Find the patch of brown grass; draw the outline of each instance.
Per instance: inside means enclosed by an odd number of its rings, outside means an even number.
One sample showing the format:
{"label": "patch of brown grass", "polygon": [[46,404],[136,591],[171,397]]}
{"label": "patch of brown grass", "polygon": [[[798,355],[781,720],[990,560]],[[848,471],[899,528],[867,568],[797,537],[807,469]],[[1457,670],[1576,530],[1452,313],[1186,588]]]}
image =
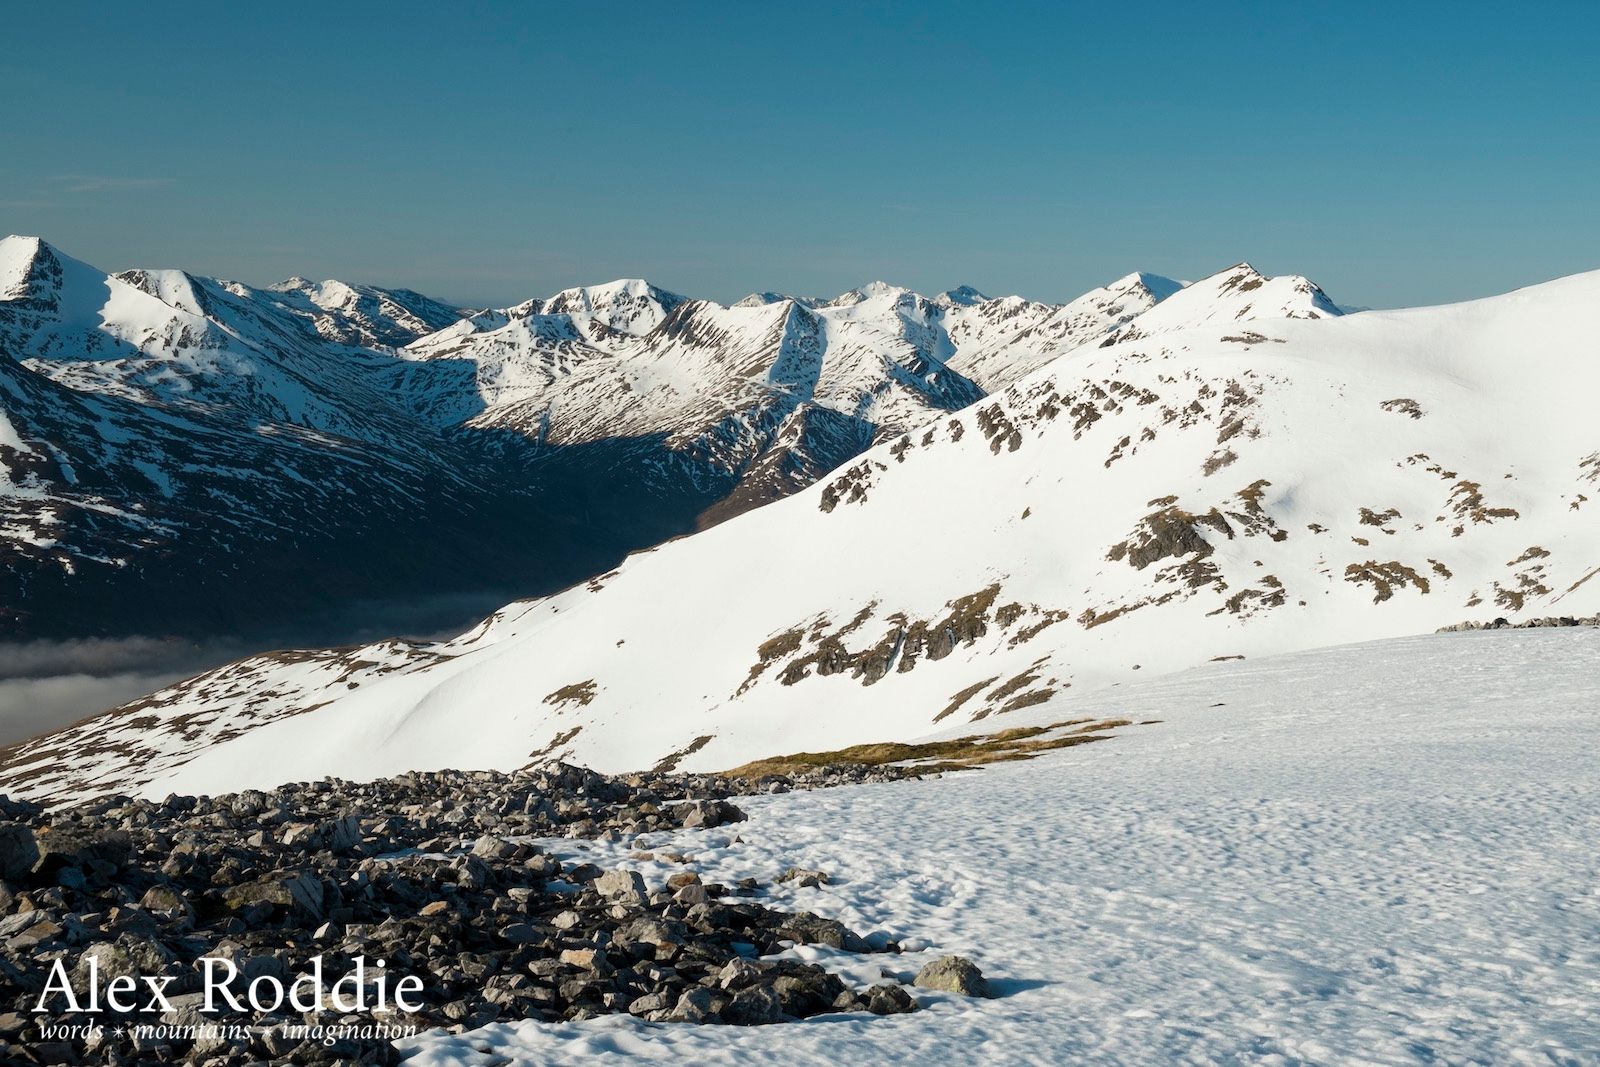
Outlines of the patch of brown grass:
{"label": "patch of brown grass", "polygon": [[766,775],[799,773],[825,766],[845,764],[869,766],[904,765],[925,773],[974,768],[988,763],[1029,759],[1050,751],[1108,739],[1108,731],[1133,724],[1128,719],[1096,720],[1078,719],[1043,726],[1017,727],[986,735],[971,735],[943,741],[916,743],[885,742],[859,745],[831,751],[801,752],[754,761],[722,773],[727,777],[757,778]]}

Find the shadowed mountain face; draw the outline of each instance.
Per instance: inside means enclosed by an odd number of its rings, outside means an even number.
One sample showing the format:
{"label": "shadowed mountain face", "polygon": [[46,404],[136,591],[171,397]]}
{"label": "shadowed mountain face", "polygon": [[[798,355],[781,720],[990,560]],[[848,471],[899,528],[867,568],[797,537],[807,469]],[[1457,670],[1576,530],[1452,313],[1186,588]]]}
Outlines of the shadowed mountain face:
{"label": "shadowed mountain face", "polygon": [[1189,289],[1153,275],[1134,274],[1061,307],[958,289],[932,299],[879,282],[825,301],[764,294],[728,307],[673,295],[639,280],[579,288],[498,311],[456,309],[411,292],[294,279],[265,290],[164,269],[106,274],[30,237],[0,243],[0,643],[160,636],[252,646],[337,643],[455,628],[512,597],[548,594],[606,571],[626,556],[800,490],[872,446],[972,404],[1035,367],[1128,329],[1160,303],[1166,330],[1194,318],[1337,314],[1316,288],[1300,279],[1264,279],[1242,264],[1185,310]]}

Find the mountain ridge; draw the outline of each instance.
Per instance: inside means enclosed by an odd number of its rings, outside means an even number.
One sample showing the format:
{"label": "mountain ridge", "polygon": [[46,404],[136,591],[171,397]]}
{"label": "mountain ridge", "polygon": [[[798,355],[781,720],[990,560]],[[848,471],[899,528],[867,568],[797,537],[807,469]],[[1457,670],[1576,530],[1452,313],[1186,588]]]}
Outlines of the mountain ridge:
{"label": "mountain ridge", "polygon": [[[0,783],[17,790],[209,789],[236,777],[362,776],[421,766],[508,766],[552,755],[622,770],[670,760],[682,769],[713,769],[775,754],[910,738],[969,722],[1000,729],[1009,713],[1147,671],[1438,628],[1471,617],[1592,614],[1600,563],[1585,511],[1600,470],[1584,407],[1587,344],[1600,326],[1600,272],[1464,304],[1353,316],[1239,319],[1241,307],[1259,308],[1261,284],[1202,324],[1095,345],[1035,370],[996,395],[884,441],[807,489],[700,534],[633,555],[614,571],[550,597],[513,603],[454,640],[258,657],[166,690],[81,730],[10,751]],[[1297,308],[1319,311],[1316,293],[1289,283]],[[1506,437],[1503,424],[1537,425],[1539,432]],[[200,740],[178,737],[163,722],[180,722]]]}
{"label": "mountain ridge", "polygon": [[[992,389],[1157,303],[1153,294],[1076,307],[1074,322],[1042,332],[1057,306],[966,291],[945,303],[881,282],[826,301],[782,297],[742,308],[679,296],[639,278],[577,287],[504,309],[461,309],[406,290],[292,278],[263,289],[175,270],[100,271],[33,237],[0,242],[0,357],[13,388],[0,401],[9,428],[0,448],[10,490],[0,498],[0,551],[7,559],[0,640],[235,633],[267,643],[340,639],[318,616],[328,597],[377,603],[469,592],[486,597],[551,592],[604,570],[629,552],[712,524],[803,487],[873,445],[939,414],[964,409]],[[401,613],[372,619],[372,628],[404,632],[425,624]]]}

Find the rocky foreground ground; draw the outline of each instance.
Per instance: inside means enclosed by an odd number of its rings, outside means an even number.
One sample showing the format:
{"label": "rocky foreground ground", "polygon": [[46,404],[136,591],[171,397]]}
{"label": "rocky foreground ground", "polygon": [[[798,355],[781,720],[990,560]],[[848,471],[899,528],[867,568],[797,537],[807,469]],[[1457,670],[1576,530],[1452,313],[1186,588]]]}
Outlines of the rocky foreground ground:
{"label": "rocky foreground ground", "polygon": [[[621,838],[655,831],[725,825],[744,819],[732,796],[900,776],[898,769],[834,768],[756,779],[657,774],[610,777],[567,765],[519,771],[415,773],[371,783],[324,781],[208,798],[170,797],[160,802],[114,797],[53,811],[0,798],[0,1061],[26,1063],[391,1063],[397,1056],[384,1027],[471,1029],[501,1019],[575,1020],[621,1011],[652,1021],[763,1024],[837,1011],[903,1012],[917,1003],[893,982],[855,992],[818,965],[761,958],[793,943],[895,953],[894,943],[869,945],[835,920],[763,907],[754,880],[731,886],[705,884],[689,869],[653,890],[634,872],[565,865],[527,840],[552,836]],[[982,992],[983,979],[969,963],[951,959],[930,967],[920,982],[961,992]],[[315,988],[304,977],[320,955],[323,991],[342,991],[343,1004],[302,1011],[291,994],[300,978],[303,1005]],[[406,1010],[393,1008],[397,982],[413,975]],[[360,987],[367,1010],[345,1011]],[[391,1010],[369,1010],[384,995]]]}

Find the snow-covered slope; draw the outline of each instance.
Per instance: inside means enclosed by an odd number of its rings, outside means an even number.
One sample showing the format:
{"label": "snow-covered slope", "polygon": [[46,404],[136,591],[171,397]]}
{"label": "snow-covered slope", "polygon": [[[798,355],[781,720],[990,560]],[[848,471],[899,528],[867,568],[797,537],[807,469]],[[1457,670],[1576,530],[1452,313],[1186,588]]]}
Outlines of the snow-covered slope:
{"label": "snow-covered slope", "polygon": [[[766,294],[730,308],[677,296],[638,279],[570,289],[506,309],[468,313],[412,292],[296,278],[264,290],[167,269],[106,274],[29,237],[0,241],[0,467],[0,554],[7,564],[0,594],[0,639],[225,632],[245,640],[329,640],[345,633],[304,623],[355,601],[406,604],[443,596],[547,592],[594,575],[623,556],[802,488],[869,447],[977,400],[994,388],[1151,308],[1177,284],[1140,274],[1060,308],[1010,297],[992,301],[966,286],[932,299],[879,282],[826,302]],[[412,624],[406,615],[365,609],[364,633]]]}
{"label": "snow-covered slope", "polygon": [[106,788],[206,790],[331,774],[371,776],[417,767],[514,765],[551,753],[615,770],[674,760],[684,769],[729,767],[760,756],[911,736],[1047,704],[1064,693],[1205,662],[1433,629],[1463,619],[1593,613],[1600,601],[1600,542],[1592,513],[1600,463],[1588,399],[1600,382],[1592,348],[1600,330],[1600,273],[1461,305],[1348,317],[1222,320],[1076,351],[988,399],[884,443],[806,492],[631,559],[615,571],[546,599],[516,603],[455,641],[288,654],[247,660],[169,689],[78,729],[12,751],[1,787],[20,792]]}
{"label": "snow-covered slope", "polygon": [[[909,1062],[1284,1064],[1589,1064],[1600,1045],[1600,956],[1592,948],[1600,907],[1593,752],[1600,743],[1600,630],[1525,630],[1405,639],[1202,668],[1063,699],[1033,720],[1113,717],[1134,722],[1105,742],[938,779],[740,799],[751,818],[736,829],[649,835],[641,842],[541,841],[564,861],[636,869],[653,889],[688,868],[710,884],[756,878],[769,906],[808,910],[907,949],[899,958],[801,945],[783,954],[822,963],[861,990],[890,974],[905,982],[928,960],[956,952],[979,964],[996,996],[985,1001],[911,988],[925,1010],[899,1017],[834,1016],[771,1027],[676,1026],[613,1015],[576,1023],[515,1022],[410,1040],[415,1067],[588,1064],[622,1055],[643,1063],[750,1064]],[[829,883],[809,889],[777,878],[791,866],[827,872]]]}

